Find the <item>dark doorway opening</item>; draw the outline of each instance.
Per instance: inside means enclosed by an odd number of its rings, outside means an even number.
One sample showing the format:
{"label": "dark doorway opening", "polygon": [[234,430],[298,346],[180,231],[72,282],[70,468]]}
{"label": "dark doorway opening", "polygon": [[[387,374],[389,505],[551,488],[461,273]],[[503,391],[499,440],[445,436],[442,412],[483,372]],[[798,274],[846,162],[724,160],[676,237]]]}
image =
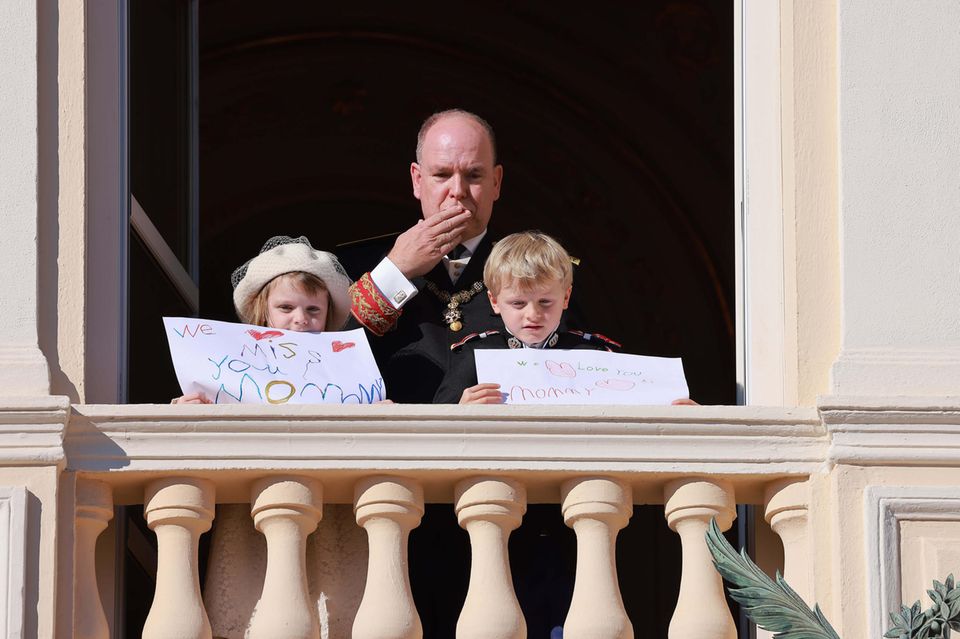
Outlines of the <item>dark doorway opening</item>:
{"label": "dark doorway opening", "polygon": [[571,322],[584,330],[603,333],[624,344],[624,352],[683,357],[692,397],[703,403],[735,404],[733,85],[733,4],[727,0],[693,0],[554,6],[496,2],[483,6],[429,2],[411,6],[388,2],[344,4],[293,2],[268,12],[254,0],[208,1],[200,4],[200,194],[201,316],[234,320],[228,275],[274,234],[307,235],[315,246],[332,249],[338,244],[406,229],[419,218],[418,202],[412,196],[408,173],[420,122],[433,111],[458,106],[479,113],[494,125],[505,171],[503,192],[490,224],[494,236],[534,227],[556,236],[582,263],[576,270]]}

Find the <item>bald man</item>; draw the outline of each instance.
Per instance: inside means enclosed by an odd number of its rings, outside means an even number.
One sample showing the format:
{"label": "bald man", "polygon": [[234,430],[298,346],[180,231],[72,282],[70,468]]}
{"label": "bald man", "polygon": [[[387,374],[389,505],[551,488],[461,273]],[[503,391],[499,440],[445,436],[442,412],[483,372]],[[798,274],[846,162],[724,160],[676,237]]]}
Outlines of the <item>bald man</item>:
{"label": "bald man", "polygon": [[495,200],[499,199],[503,170],[496,161],[495,138],[491,126],[479,116],[462,110],[448,110],[434,114],[423,123],[418,136],[416,160],[409,166],[414,196],[421,202],[422,220],[399,236],[388,254],[372,271],[363,275],[351,288],[352,312],[357,321],[382,338],[373,342],[391,400],[406,403],[430,403],[450,364],[450,346],[468,332],[487,329],[501,322],[490,307],[482,279],[483,266],[493,244],[486,233]]}

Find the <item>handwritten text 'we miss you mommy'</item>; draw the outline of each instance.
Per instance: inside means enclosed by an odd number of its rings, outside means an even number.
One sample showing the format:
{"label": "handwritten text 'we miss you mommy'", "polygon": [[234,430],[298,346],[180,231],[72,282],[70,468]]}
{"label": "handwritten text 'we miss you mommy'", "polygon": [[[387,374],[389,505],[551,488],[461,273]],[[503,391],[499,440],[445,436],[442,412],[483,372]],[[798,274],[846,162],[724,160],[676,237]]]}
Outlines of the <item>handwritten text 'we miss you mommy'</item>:
{"label": "handwritten text 'we miss you mommy'", "polygon": [[178,379],[184,392],[203,392],[215,403],[265,403],[274,404],[299,403],[369,404],[385,399],[385,386],[362,330],[340,332],[306,333],[278,330],[241,324],[184,318],[163,318]]}

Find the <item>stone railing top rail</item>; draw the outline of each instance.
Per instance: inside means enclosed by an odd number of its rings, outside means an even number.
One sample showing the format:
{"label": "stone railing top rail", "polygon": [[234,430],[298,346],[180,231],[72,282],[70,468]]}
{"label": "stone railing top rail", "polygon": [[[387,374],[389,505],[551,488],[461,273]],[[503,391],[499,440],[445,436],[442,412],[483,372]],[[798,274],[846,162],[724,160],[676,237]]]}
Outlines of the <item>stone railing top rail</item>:
{"label": "stone railing top rail", "polygon": [[75,405],[65,443],[69,468],[114,483],[129,483],[131,476],[173,472],[214,473],[221,486],[232,473],[242,481],[269,472],[321,472],[330,498],[349,500],[349,489],[340,496],[333,484],[346,487],[370,473],[412,475],[423,481],[428,495],[441,495],[457,480],[476,473],[509,475],[524,480],[533,500],[556,501],[555,489],[561,478],[587,473],[620,476],[645,485],[636,489],[637,503],[662,503],[662,483],[690,474],[772,479],[814,473],[825,459],[827,442],[816,410],[723,406],[697,407],[529,407],[380,405],[374,406],[257,406]]}
{"label": "stone railing top rail", "polygon": [[618,407],[454,406],[406,405],[348,406],[249,406],[71,405],[62,397],[0,399],[0,464],[57,464],[117,485],[139,483],[146,477],[179,471],[210,476],[223,484],[228,473],[241,479],[279,472],[313,472],[342,485],[377,472],[412,475],[446,485],[471,473],[490,473],[522,477],[535,496],[537,484],[554,485],[562,477],[602,473],[631,481],[638,503],[659,503],[663,481],[693,475],[725,477],[736,484],[739,502],[759,500],[762,484],[781,477],[810,475],[834,464],[960,466],[960,398],[822,398],[817,408],[717,406]]}

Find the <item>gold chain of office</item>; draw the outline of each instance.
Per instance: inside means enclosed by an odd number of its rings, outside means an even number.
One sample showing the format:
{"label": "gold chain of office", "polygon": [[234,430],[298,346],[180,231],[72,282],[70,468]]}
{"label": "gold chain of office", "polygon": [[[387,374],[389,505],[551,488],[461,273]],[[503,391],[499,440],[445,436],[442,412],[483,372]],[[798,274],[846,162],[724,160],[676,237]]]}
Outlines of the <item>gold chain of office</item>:
{"label": "gold chain of office", "polygon": [[450,330],[455,332],[459,331],[463,328],[462,319],[462,313],[459,307],[467,302],[477,294],[484,290],[484,285],[482,281],[477,281],[469,288],[452,294],[446,291],[441,290],[432,282],[428,280],[425,283],[428,290],[433,294],[442,302],[447,304],[443,317]]}

